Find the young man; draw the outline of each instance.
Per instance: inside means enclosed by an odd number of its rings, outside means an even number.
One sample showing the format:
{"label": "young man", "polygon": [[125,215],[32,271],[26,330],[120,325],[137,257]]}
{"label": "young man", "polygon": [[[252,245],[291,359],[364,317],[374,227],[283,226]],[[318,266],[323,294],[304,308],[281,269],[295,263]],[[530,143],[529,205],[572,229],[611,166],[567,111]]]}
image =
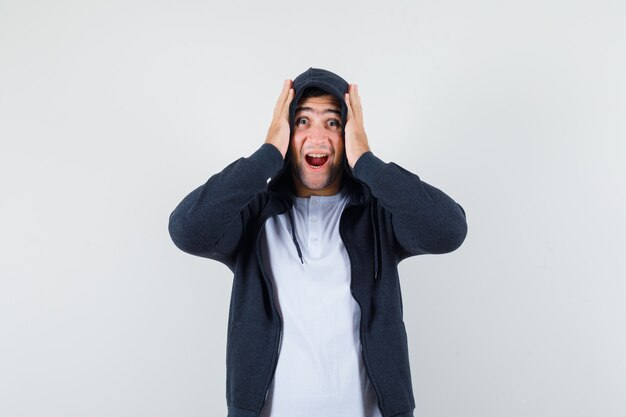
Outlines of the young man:
{"label": "young man", "polygon": [[395,164],[383,162],[369,149],[357,87],[328,71],[311,67],[293,81],[285,80],[265,143],[249,157],[236,160],[188,195],[170,215],[169,232],[176,245],[185,252],[221,261],[234,272],[227,338],[227,403],[230,417],[308,417],[312,416],[413,417],[414,402],[397,264],[411,255],[447,253],[461,246],[467,231],[464,209],[443,192],[421,181],[419,177]]}

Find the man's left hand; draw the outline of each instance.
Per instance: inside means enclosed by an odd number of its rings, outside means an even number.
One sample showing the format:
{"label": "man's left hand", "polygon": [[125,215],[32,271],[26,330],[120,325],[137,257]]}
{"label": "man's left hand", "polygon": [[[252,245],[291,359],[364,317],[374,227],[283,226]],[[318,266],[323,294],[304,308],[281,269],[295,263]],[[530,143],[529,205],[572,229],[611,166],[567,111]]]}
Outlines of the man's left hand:
{"label": "man's left hand", "polygon": [[348,110],[345,131],[345,149],[347,161],[350,167],[354,168],[357,160],[365,152],[370,151],[363,123],[363,116],[360,98],[358,94],[358,86],[350,83],[348,93],[343,94]]}

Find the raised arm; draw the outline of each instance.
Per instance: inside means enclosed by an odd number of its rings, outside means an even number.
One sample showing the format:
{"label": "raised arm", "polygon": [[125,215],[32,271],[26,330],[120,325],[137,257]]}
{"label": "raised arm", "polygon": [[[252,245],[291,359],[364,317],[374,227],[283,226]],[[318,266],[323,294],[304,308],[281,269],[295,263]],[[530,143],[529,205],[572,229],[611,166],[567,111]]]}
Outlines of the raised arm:
{"label": "raised arm", "polygon": [[344,98],[348,108],[345,136],[346,144],[346,157],[355,177],[367,184],[384,209],[391,214],[391,221],[396,241],[396,252],[400,260],[410,256],[421,254],[439,254],[453,251],[461,245],[467,235],[467,226],[465,213],[461,206],[440,190],[424,182],[416,175],[394,163],[386,163],[374,155],[369,148],[363,124],[363,116],[357,85],[351,84]]}
{"label": "raised arm", "polygon": [[232,270],[236,257],[236,252],[244,230],[245,220],[250,217],[246,211],[259,195],[267,189],[268,179],[278,173],[282,168],[289,141],[288,107],[294,93],[291,87],[291,80],[285,80],[283,87],[275,108],[273,118],[264,144],[249,157],[239,159],[229,165],[220,172],[212,176],[207,182],[190,193],[181,201],[169,217],[169,233],[176,246],[187,253],[217,260],[225,264]]}
{"label": "raised arm", "polygon": [[461,206],[442,191],[420,180],[418,176],[392,162],[386,164],[370,151],[363,154],[357,161],[352,174],[367,184],[384,209],[391,213],[392,225],[397,244],[396,251],[400,260],[412,256],[422,254],[439,254],[455,251],[463,242],[467,233],[467,226],[465,213]]}
{"label": "raised arm", "polygon": [[235,259],[235,255],[243,230],[244,211],[257,195],[267,189],[267,180],[279,171],[283,163],[282,156],[275,146],[265,143],[248,158],[241,158],[229,165],[220,172],[210,177],[208,181],[187,195],[178,205],[169,217],[169,233],[176,246],[187,253],[217,260],[232,268]]}

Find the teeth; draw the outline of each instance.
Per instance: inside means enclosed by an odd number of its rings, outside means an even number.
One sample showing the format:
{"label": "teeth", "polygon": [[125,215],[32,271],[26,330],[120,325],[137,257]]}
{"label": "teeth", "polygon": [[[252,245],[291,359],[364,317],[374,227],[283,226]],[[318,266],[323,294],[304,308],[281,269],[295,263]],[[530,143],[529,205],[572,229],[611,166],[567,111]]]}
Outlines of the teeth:
{"label": "teeth", "polygon": [[308,156],[315,157],[324,157],[328,155],[326,154],[316,154],[310,153],[312,154],[307,154]]}

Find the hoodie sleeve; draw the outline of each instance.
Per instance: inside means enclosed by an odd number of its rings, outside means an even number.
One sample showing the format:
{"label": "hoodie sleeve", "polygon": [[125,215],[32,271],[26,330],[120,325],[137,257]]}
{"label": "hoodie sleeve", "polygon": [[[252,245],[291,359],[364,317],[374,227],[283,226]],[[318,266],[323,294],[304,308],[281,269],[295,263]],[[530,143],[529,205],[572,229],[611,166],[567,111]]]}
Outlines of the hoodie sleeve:
{"label": "hoodie sleeve", "polygon": [[188,194],[178,205],[170,215],[168,228],[171,237],[176,246],[183,251],[195,255],[218,260],[233,269],[237,250],[244,228],[244,210],[254,199],[257,194],[266,190],[270,178],[278,173],[283,165],[283,159],[279,150],[273,145],[265,143],[248,158],[240,158],[209,178],[207,182]]}
{"label": "hoodie sleeve", "polygon": [[373,194],[384,209],[391,213],[391,221],[396,242],[396,252],[401,260],[407,257],[422,254],[439,254],[455,251],[463,242],[468,231],[464,209],[451,198],[438,189],[420,180],[418,176],[392,162],[386,164],[369,150],[357,160],[352,174],[369,186]]}

